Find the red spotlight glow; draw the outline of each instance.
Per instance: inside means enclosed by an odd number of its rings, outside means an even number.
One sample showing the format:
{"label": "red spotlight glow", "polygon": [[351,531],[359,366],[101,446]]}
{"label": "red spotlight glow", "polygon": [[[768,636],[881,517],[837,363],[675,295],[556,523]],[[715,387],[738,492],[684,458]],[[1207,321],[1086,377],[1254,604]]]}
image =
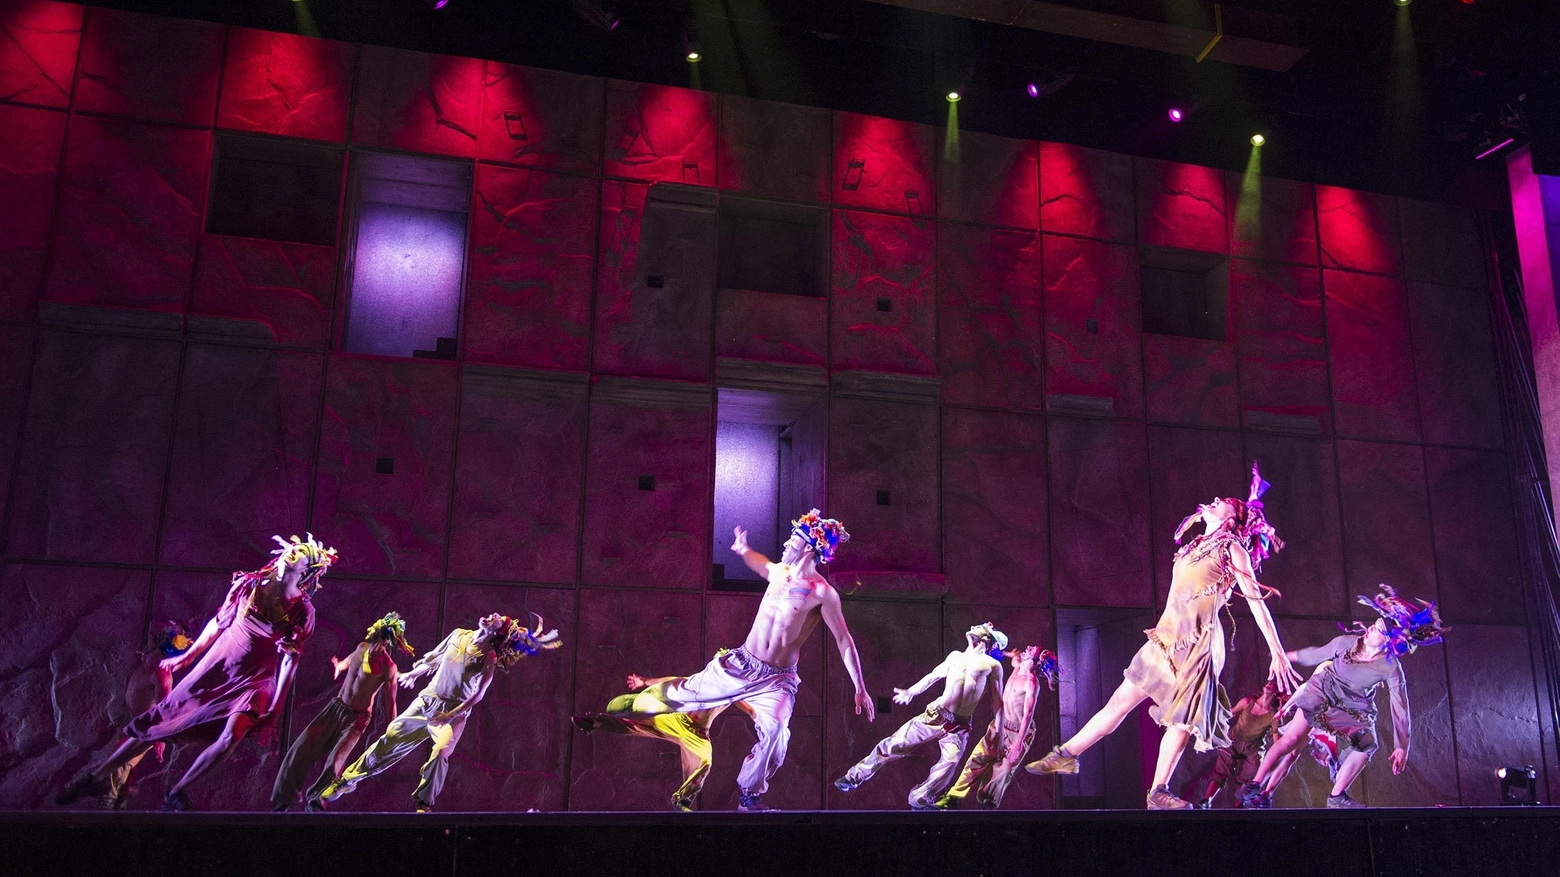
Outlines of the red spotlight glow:
{"label": "red spotlight glow", "polygon": [[1184,116],[1183,111],[1178,108],[1171,108],[1168,112],[1168,116],[1171,122],[1178,123],[1184,120]]}

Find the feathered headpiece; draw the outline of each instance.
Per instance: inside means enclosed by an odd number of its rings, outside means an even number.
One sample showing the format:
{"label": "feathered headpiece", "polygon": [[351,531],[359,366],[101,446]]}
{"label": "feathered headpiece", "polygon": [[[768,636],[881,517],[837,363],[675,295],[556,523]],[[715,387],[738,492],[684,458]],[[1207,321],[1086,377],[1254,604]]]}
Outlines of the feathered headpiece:
{"label": "feathered headpiece", "polygon": [[295,535],[285,540],[277,534],[272,538],[280,547],[272,551],[273,558],[262,572],[271,572],[300,558],[307,558],[308,570],[304,581],[314,580],[317,587],[320,577],[339,559],[336,549],[325,546],[308,533],[303,540]]}
{"label": "feathered headpiece", "polygon": [[185,626],[177,621],[167,621],[158,634],[157,646],[164,656],[170,658],[179,656],[189,649],[194,642]]}
{"label": "feathered headpiece", "polygon": [[[1357,602],[1373,609],[1387,622],[1390,652],[1398,656],[1413,653],[1419,646],[1440,643],[1450,628],[1443,626],[1435,603],[1421,600],[1413,601],[1400,597],[1392,586],[1384,583],[1378,586],[1382,592],[1374,597],[1358,596]],[[1364,633],[1365,625],[1356,621],[1352,628],[1342,628],[1353,632]]]}
{"label": "feathered headpiece", "polygon": [[[1243,500],[1232,497],[1226,499],[1234,505],[1236,511],[1229,524],[1233,533],[1246,547],[1251,559],[1253,570],[1259,572],[1263,561],[1284,548],[1284,542],[1276,535],[1276,530],[1265,518],[1261,497],[1273,486],[1261,477],[1257,461],[1253,461],[1247,499]],[[1183,519],[1177,528],[1174,538],[1178,545],[1191,526],[1202,519],[1202,510]]]}
{"label": "feathered headpiece", "polygon": [[415,654],[415,650],[405,638],[406,622],[397,612],[392,611],[374,622],[367,630],[364,641],[372,642],[377,639],[383,639],[401,649],[408,654]]}
{"label": "feathered headpiece", "polygon": [[531,613],[536,625],[529,630],[515,619],[498,613],[493,613],[480,620],[479,625],[484,631],[498,635],[495,644],[495,653],[501,667],[507,669],[524,656],[534,656],[543,650],[560,648],[562,644],[557,629],[539,633],[545,624],[541,616]]}
{"label": "feathered headpiece", "polygon": [[820,562],[827,563],[832,561],[839,544],[848,541],[850,537],[843,525],[837,520],[823,517],[816,507],[792,522],[792,535],[801,535],[816,554]]}
{"label": "feathered headpiece", "polygon": [[1060,668],[1057,656],[1049,650],[1041,649],[1036,660],[1036,667],[1038,672],[1046,681],[1050,690],[1055,690],[1060,678]]}
{"label": "feathered headpiece", "polygon": [[1003,658],[1003,651],[1007,648],[1009,641],[1007,636],[995,628],[990,621],[975,625],[969,629],[968,633],[986,639],[992,643],[992,648],[988,650],[989,655],[999,661]]}

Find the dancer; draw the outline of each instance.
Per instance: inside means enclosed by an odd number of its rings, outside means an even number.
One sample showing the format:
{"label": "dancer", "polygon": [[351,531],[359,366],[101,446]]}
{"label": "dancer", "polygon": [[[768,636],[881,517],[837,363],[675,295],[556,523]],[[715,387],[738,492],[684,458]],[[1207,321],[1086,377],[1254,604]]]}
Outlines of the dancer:
{"label": "dancer", "polygon": [[1278,593],[1255,578],[1263,559],[1284,546],[1265,519],[1259,499],[1271,485],[1262,480],[1254,462],[1249,499],[1216,498],[1182,521],[1175,534],[1177,543],[1198,520],[1204,524],[1204,532],[1176,552],[1167,605],[1156,626],[1146,631],[1148,638],[1124,672],[1124,680],[1104,707],[1070,739],[1025,769],[1036,774],[1077,773],[1078,756],[1114,730],[1137,705],[1146,699],[1154,701],[1149,715],[1165,729],[1147,803],[1148,809],[1188,809],[1191,804],[1169,792],[1168,781],[1189,742],[1200,752],[1229,745],[1229,706],[1220,681],[1226,647],[1219,613],[1237,588],[1245,599],[1272,655],[1269,675],[1282,691],[1290,691],[1300,679],[1285,654],[1264,599]]}
{"label": "dancer", "polygon": [[1401,660],[1419,647],[1441,642],[1448,628],[1443,627],[1435,603],[1402,599],[1392,587],[1384,584],[1376,598],[1358,597],[1358,601],[1376,611],[1382,617],[1368,628],[1357,621],[1352,629],[1322,646],[1295,650],[1290,657],[1298,664],[1318,667],[1285,706],[1284,717],[1289,719],[1278,741],[1269,749],[1254,779],[1240,790],[1243,799],[1261,794],[1269,777],[1280,769],[1280,759],[1298,750],[1313,730],[1333,737],[1336,752],[1334,778],[1326,806],[1333,810],[1365,807],[1347,795],[1348,788],[1379,747],[1375,732],[1377,690],[1385,684],[1389,694],[1394,742],[1390,760],[1394,776],[1406,768],[1411,736],[1411,720],[1406,679]]}
{"label": "dancer", "polygon": [[692,812],[695,799],[702,789],[712,764],[712,748],[708,731],[714,719],[725,710],[725,706],[688,713],[663,713],[644,719],[619,718],[611,713],[630,710],[635,694],[651,686],[673,681],[676,677],[645,678],[631,673],[627,678],[629,693],[613,699],[605,713],[577,715],[572,720],[576,727],[587,733],[597,730],[666,741],[679,746],[683,780],[671,797],[674,810]]}
{"label": "dancer", "polygon": [[905,706],[940,679],[946,682],[941,696],[876,745],[872,751],[833,783],[841,792],[850,792],[872,778],[884,765],[905,756],[923,744],[936,742],[941,753],[924,781],[910,790],[909,803],[912,810],[929,810],[952,783],[967,747],[972,715],[990,680],[996,714],[999,721],[1003,704],[1002,666],[999,658],[1008,638],[988,622],[971,627],[966,633],[967,649],[950,653],[939,665],[908,689],[895,689],[894,702]]}
{"label": "dancer", "polygon": [[789,723],[800,681],[795,669],[801,650],[821,618],[834,636],[844,666],[855,687],[855,712],[875,719],[875,707],[863,680],[859,656],[846,624],[837,592],[817,570],[815,564],[831,562],[840,543],[850,537],[839,521],[822,517],[816,508],[792,523],[792,533],[783,547],[781,563],[774,563],[748,546],[746,530],[736,526],[732,548],[752,570],[766,577],[769,582],[748,635],[742,647],[720,650],[702,670],[690,677],[672,677],[641,690],[630,700],[614,698],[611,716],[642,720],[666,713],[694,713],[735,704],[753,719],[757,740],[738,773],[739,810],[750,812],[768,810],[761,797],[785,757],[789,740]]}
{"label": "dancer", "polygon": [[1038,677],[1044,677],[1050,690],[1055,691],[1059,676],[1059,666],[1055,654],[1036,645],[1022,649],[1014,649],[1004,653],[1012,661],[1013,673],[1005,684],[1001,708],[993,718],[984,736],[970,755],[958,780],[936,803],[937,808],[953,809],[973,791],[977,802],[985,808],[997,808],[1032,742],[1036,732],[1033,720],[1038,695]]}
{"label": "dancer", "polygon": [[272,791],[273,810],[284,811],[296,803],[306,775],[321,758],[326,758],[326,766],[305,796],[306,810],[323,810],[319,795],[345,768],[351,752],[370,723],[373,705],[380,689],[386,690],[388,715],[396,716],[397,667],[391,652],[392,644],[409,655],[416,652],[405,638],[406,623],[397,612],[390,612],[369,627],[364,639],[346,659],[332,658],[335,679],[344,677],[337,694],[294,740],[281,763]]}
{"label": "dancer", "polygon": [[472,710],[483,698],[498,668],[507,670],[522,657],[561,646],[556,629],[537,635],[544,622],[536,615],[536,628],[526,629],[512,618],[494,612],[479,621],[477,630],[456,629],[398,678],[400,686],[410,688],[424,675],[433,676],[414,701],[390,723],[384,734],[320,793],[319,800],[329,803],[354,790],[360,781],[383,772],[410,754],[425,740],[433,740],[432,749],[420,772],[421,779],[411,795],[417,812],[431,812],[447,776],[450,760]]}
{"label": "dancer", "polygon": [[[149,709],[172,690],[171,674],[160,665],[165,659],[177,657],[189,649],[193,641],[188,635],[188,628],[178,622],[170,621],[157,631],[148,648],[140,653],[141,662],[127,680],[124,701],[131,715],[137,715]],[[102,809],[119,810],[127,806],[131,795],[129,777],[147,754],[155,754],[158,763],[165,760],[166,743],[158,743],[134,756],[108,775],[106,792],[98,798]]]}
{"label": "dancer", "polygon": [[173,675],[194,663],[194,667],[167,695],[123,729],[127,738],[104,763],[71,783],[55,800],[66,805],[87,794],[101,794],[107,777],[160,742],[211,741],[177,783],[165,795],[164,810],[191,810],[185,788],[225,759],[249,732],[275,718],[284,703],[303,647],[313,631],[315,614],[311,598],[325,572],[337,559],[336,550],[324,547],[309,534],[307,540],[273,538],[280,546],[269,563],[258,571],[235,573],[222,606],[185,653],[162,661],[161,667]]}
{"label": "dancer", "polygon": [[[1233,708],[1230,733],[1231,743],[1217,751],[1215,764],[1199,805],[1202,809],[1211,809],[1214,800],[1220,791],[1232,782],[1237,791],[1255,775],[1263,755],[1274,734],[1281,697],[1276,684],[1269,680],[1258,696],[1242,698]],[[1268,799],[1264,801],[1255,801],[1244,806],[1266,807],[1271,803]]]}

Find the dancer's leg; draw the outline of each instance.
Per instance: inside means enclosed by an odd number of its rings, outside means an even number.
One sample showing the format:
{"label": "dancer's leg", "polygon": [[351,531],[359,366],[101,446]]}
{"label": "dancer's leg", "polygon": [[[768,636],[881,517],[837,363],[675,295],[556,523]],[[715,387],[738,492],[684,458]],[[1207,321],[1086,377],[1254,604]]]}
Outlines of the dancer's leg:
{"label": "dancer's leg", "polygon": [[1153,780],[1153,788],[1166,787],[1191,737],[1191,732],[1183,728],[1167,728],[1160,743],[1159,753]]}
{"label": "dancer's leg", "polygon": [[203,750],[183,776],[167,793],[169,797],[177,796],[190,784],[212,768],[224,761],[238,744],[257,723],[257,718],[248,712],[232,714],[217,739]]}
{"label": "dancer's leg", "polygon": [[1345,793],[1359,773],[1366,766],[1370,757],[1368,753],[1352,749],[1342,761],[1338,769],[1330,795],[1337,796]]}
{"label": "dancer's leg", "polygon": [[1062,747],[1070,755],[1077,756],[1117,729],[1125,719],[1148,695],[1130,681],[1124,679],[1106,704],[1071,738]]}
{"label": "dancer's leg", "polygon": [[1281,728],[1281,735],[1269,747],[1252,781],[1257,784],[1263,784],[1273,774],[1279,763],[1284,757],[1297,750],[1307,739],[1310,730],[1308,722],[1303,714],[1297,713],[1292,719]]}

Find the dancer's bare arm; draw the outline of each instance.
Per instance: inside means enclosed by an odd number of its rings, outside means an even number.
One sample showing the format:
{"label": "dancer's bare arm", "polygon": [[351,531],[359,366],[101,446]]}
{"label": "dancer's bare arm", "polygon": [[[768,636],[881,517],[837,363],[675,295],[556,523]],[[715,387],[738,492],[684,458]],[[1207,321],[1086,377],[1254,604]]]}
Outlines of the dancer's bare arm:
{"label": "dancer's bare arm", "polygon": [[181,672],[196,661],[203,653],[209,649],[221,632],[222,628],[215,616],[207,623],[193,644],[184,652],[180,655],[162,660],[159,664],[159,668],[171,674]]}
{"label": "dancer's bare arm", "polygon": [[1269,677],[1275,680],[1281,692],[1290,694],[1302,680],[1299,672],[1294,669],[1282,645],[1273,620],[1261,592],[1247,551],[1241,545],[1231,545],[1229,550],[1231,563],[1237,583],[1270,650],[1271,658]]}
{"label": "dancer's bare arm", "polygon": [[413,688],[416,681],[434,670],[439,660],[456,634],[453,631],[433,649],[423,654],[412,666],[408,672],[399,675],[398,684],[404,688]]}
{"label": "dancer's bare arm", "polygon": [[875,720],[876,705],[867,691],[862,674],[859,655],[855,644],[844,619],[839,596],[832,586],[825,584],[819,589],[820,609],[823,620],[835,638],[839,653],[849,676],[855,687],[854,703],[858,716],[864,712],[870,722]]}
{"label": "dancer's bare arm", "polygon": [[734,530],[734,541],[730,549],[738,555],[751,570],[760,575],[767,577],[770,562],[768,558],[749,547],[747,539],[747,531],[738,525]]}
{"label": "dancer's bare arm", "polygon": [[631,693],[640,691],[650,686],[658,684],[672,680],[679,677],[672,676],[668,676],[649,678],[630,673],[627,677],[626,682],[628,689]]}
{"label": "dancer's bare arm", "polygon": [[[902,705],[907,705],[917,696],[927,690],[939,680],[946,678],[948,670],[947,664],[949,659],[945,659],[919,680],[907,689],[894,688],[893,702]],[[950,659],[954,656],[950,655]]]}

